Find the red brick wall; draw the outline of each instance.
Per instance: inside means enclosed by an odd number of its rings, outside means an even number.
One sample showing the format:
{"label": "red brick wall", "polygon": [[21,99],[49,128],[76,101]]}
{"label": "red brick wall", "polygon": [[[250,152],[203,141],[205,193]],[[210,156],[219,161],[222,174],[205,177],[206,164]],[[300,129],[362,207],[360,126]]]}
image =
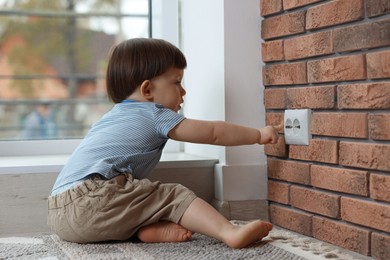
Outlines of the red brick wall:
{"label": "red brick wall", "polygon": [[260,10],[263,17],[261,34],[264,41],[262,45],[263,71],[264,97],[267,124],[275,124],[283,120],[284,109],[312,108],[311,132],[313,137],[308,146],[286,145],[283,137],[276,145],[265,145],[265,151],[268,156],[270,219],[276,225],[379,259],[390,259],[390,0],[260,0]]}

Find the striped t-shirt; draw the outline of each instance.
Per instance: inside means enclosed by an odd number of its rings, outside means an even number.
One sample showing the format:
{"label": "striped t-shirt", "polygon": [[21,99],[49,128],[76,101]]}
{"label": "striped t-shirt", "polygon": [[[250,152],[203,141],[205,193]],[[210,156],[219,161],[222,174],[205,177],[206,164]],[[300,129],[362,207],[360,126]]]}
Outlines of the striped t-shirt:
{"label": "striped t-shirt", "polygon": [[168,139],[168,133],[172,129],[185,118],[181,115],[154,102],[139,102],[126,100],[127,102],[118,103],[96,123],[94,124],[89,132],[71,156],[59,175],[54,185],[51,195],[55,195],[72,187],[77,184],[80,180],[87,178],[90,174],[99,174],[108,180],[123,173],[130,173],[136,178],[141,179],[147,177],[151,171],[156,165],[160,159],[162,151]]}

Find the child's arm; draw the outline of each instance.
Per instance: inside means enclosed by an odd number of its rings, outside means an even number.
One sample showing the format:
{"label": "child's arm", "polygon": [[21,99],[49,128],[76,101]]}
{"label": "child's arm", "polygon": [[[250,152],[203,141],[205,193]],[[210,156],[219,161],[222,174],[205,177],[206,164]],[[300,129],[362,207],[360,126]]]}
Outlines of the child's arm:
{"label": "child's arm", "polygon": [[267,126],[260,129],[250,128],[222,121],[208,121],[188,119],[185,119],[169,132],[169,137],[175,140],[196,143],[230,146],[256,144],[276,143],[278,139],[277,129],[271,126]]}

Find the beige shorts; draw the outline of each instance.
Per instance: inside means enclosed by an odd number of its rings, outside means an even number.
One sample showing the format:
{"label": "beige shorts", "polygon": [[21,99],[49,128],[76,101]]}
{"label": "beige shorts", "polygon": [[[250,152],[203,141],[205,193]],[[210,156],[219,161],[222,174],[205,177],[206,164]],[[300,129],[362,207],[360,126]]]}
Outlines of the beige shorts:
{"label": "beige shorts", "polygon": [[104,180],[98,177],[91,178],[71,189],[57,195],[48,197],[48,226],[62,239],[73,242],[82,243],[116,240],[125,240],[132,237],[140,227],[163,221],[178,223],[186,210],[196,197],[194,193],[180,184],[163,184],[145,179],[140,180],[134,179],[131,174],[123,174],[109,180]]}

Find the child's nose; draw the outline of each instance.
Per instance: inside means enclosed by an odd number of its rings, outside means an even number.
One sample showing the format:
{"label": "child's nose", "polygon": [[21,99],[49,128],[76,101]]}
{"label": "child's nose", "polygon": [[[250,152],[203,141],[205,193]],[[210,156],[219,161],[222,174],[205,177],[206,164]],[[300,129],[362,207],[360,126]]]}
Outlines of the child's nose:
{"label": "child's nose", "polygon": [[186,92],[184,88],[182,86],[181,89],[181,95],[184,96],[186,95]]}

